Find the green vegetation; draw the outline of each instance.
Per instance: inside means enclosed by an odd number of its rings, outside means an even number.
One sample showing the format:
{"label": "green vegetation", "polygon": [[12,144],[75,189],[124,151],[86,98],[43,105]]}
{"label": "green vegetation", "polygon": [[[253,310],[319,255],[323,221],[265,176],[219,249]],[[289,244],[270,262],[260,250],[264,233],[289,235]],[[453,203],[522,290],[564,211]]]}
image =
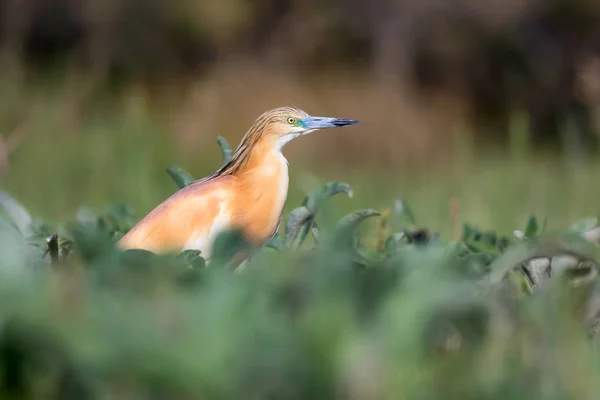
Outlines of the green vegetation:
{"label": "green vegetation", "polygon": [[[0,388],[0,399],[475,399],[597,399],[600,392],[598,264],[600,164],[597,160],[600,100],[599,67],[600,3],[585,0],[530,2],[420,2],[350,0],[333,2],[215,0],[85,2],[21,0],[0,9],[5,24],[0,41]],[[144,251],[118,251],[114,244],[125,231],[176,189],[217,169],[252,121],[261,111],[281,105],[297,105],[310,112],[359,119],[358,129],[312,136],[286,147],[291,173],[288,201],[279,233],[260,249],[251,249],[235,231],[220,236],[209,264],[195,251],[160,256]],[[251,258],[239,267],[231,259],[239,250],[250,250]]]}
{"label": "green vegetation", "polygon": [[[0,220],[0,316],[0,385],[3,398],[39,398],[332,399],[420,399],[455,398],[459,399],[594,398],[598,392],[598,350],[596,344],[598,301],[597,218],[585,218],[559,234],[547,231],[553,218],[525,218],[512,234],[480,229],[460,221],[463,204],[455,199],[449,213],[457,237],[438,234],[421,223],[422,205],[413,210],[405,200],[396,200],[380,211],[360,208],[340,216],[327,206],[354,192],[349,184],[332,182],[313,189],[287,212],[279,233],[260,250],[250,248],[236,232],[224,232],[215,243],[213,259],[208,263],[195,251],[160,256],[141,250],[120,252],[113,243],[137,221],[129,206],[115,204],[99,215],[83,209],[65,225],[28,219],[7,197],[1,200],[7,211]],[[188,184],[192,175],[180,168],[167,169],[178,187]],[[251,259],[237,268],[230,260],[240,250],[250,250]],[[220,138],[223,158],[229,157],[228,143]],[[369,221],[377,223],[365,232],[358,228]]]}

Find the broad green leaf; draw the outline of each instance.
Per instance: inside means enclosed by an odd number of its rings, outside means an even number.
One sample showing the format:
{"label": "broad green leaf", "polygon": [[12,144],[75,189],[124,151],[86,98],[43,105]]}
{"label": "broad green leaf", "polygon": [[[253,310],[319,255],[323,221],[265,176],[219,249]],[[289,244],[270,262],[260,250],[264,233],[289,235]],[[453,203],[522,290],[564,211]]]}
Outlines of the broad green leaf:
{"label": "broad green leaf", "polygon": [[285,232],[284,234],[286,247],[296,247],[303,242],[309,231],[310,226],[308,225],[311,221],[313,214],[307,207],[302,206],[290,211],[286,220]]}
{"label": "broad green leaf", "polygon": [[306,196],[301,206],[289,213],[286,225],[285,241],[287,247],[298,247],[305,239],[310,231],[316,242],[318,235],[318,228],[314,229],[313,227],[315,215],[323,203],[325,201],[336,194],[341,193],[347,193],[349,197],[352,197],[353,193],[349,185],[345,183],[335,182],[329,182],[319,188],[314,190]]}
{"label": "broad green leaf", "polygon": [[368,218],[381,215],[379,212],[373,209],[365,209],[359,210],[346,215],[339,220],[337,224],[337,229],[354,229],[364,220]]}
{"label": "broad green leaf", "polygon": [[230,229],[222,232],[215,239],[212,250],[210,263],[219,266],[232,266],[232,262],[241,261],[240,257],[249,255],[250,250],[250,245],[245,239],[241,231],[237,229]]}
{"label": "broad green leaf", "polygon": [[340,219],[336,225],[336,230],[338,234],[344,236],[353,233],[360,223],[366,219],[372,217],[381,215],[378,211],[371,209],[362,209],[364,210],[359,210],[346,215]]}
{"label": "broad green leaf", "polygon": [[346,193],[349,197],[353,197],[353,192],[351,188],[348,184],[340,182],[328,182],[321,187],[311,192],[304,200],[302,204],[304,206],[309,210],[310,210],[313,215],[317,213],[318,210],[322,203],[331,197],[339,193]]}
{"label": "broad green leaf", "polygon": [[496,255],[499,254],[499,241],[496,233],[492,231],[481,232],[475,231],[471,234],[470,239],[464,241],[467,246],[477,253],[482,252],[488,254],[492,254]]}
{"label": "broad green leaf", "polygon": [[596,246],[577,235],[569,234],[565,235],[544,237],[539,241],[521,241],[508,249],[500,256],[494,260],[490,267],[491,271],[489,278],[491,283],[500,283],[507,274],[509,270],[514,269],[534,258],[551,258],[557,256],[572,255],[582,260],[595,260],[597,250]]}
{"label": "broad green leaf", "polygon": [[233,151],[227,140],[223,137],[221,136],[217,136],[217,141],[220,147],[222,153],[223,163],[224,164],[225,164],[231,160],[233,153]]}
{"label": "broad green leaf", "polygon": [[283,249],[285,246],[285,242],[282,236],[280,235],[275,235],[267,240],[263,247],[268,248],[270,248],[278,251]]}
{"label": "broad green leaf", "polygon": [[179,253],[176,257],[182,260],[192,268],[204,268],[206,265],[206,260],[202,257],[201,252],[197,250],[193,250],[189,249],[190,250],[185,250]]}
{"label": "broad green leaf", "polygon": [[105,218],[109,225],[108,229],[113,233],[123,233],[127,231],[132,228],[135,223],[133,216],[133,210],[128,206],[124,204],[116,203],[117,204],[112,204],[108,207]]}
{"label": "broad green leaf", "polygon": [[177,185],[179,189],[186,187],[188,185],[194,181],[192,177],[188,172],[181,168],[177,167],[170,167],[165,170],[170,175]]}
{"label": "broad green leaf", "polygon": [[114,262],[118,259],[119,251],[115,248],[114,241],[104,221],[100,220],[97,226],[86,224],[73,224],[69,230],[70,237],[72,237],[79,256],[87,263],[87,267],[93,268],[97,267],[102,268],[110,268],[115,267]]}
{"label": "broad green leaf", "polygon": [[150,251],[142,249],[129,249],[122,252],[119,256],[120,262],[124,265],[142,265],[149,264],[156,256],[156,254]]}

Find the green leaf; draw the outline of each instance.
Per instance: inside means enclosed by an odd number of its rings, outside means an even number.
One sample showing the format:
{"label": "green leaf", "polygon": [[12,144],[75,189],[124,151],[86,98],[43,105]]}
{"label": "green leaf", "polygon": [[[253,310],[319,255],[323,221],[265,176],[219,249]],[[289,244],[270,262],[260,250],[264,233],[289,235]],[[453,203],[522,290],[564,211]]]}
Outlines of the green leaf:
{"label": "green leaf", "polygon": [[109,205],[107,210],[105,219],[109,226],[108,228],[111,233],[123,233],[128,231],[134,226],[135,222],[133,218],[133,210],[128,206],[124,204],[117,203]]}
{"label": "green leaf", "polygon": [[5,209],[4,208],[0,208],[0,219],[1,219],[5,222],[17,233],[22,237],[23,233],[19,227],[17,223],[13,218],[11,214]]}
{"label": "green leaf", "polygon": [[529,219],[524,233],[526,238],[531,238],[535,236],[538,232],[538,225],[537,220],[534,215],[529,218]]}
{"label": "green leaf", "polygon": [[102,219],[97,226],[77,223],[72,225],[69,229],[70,237],[72,237],[79,256],[86,262],[88,267],[92,268],[99,267],[103,268],[111,266],[118,255],[119,251],[114,245],[114,240]]}
{"label": "green leaf", "polygon": [[193,268],[202,268],[206,267],[206,261],[202,256],[200,250],[193,250],[189,249],[181,252],[177,254],[176,258],[183,260],[186,264]]}
{"label": "green leaf", "polygon": [[495,247],[498,241],[497,234],[496,232],[492,231],[488,231],[482,233],[481,241],[486,244],[490,246]]}
{"label": "green leaf", "polygon": [[399,225],[398,230],[404,230],[407,225],[415,225],[415,219],[414,214],[408,204],[405,200],[396,200],[394,204],[394,215],[397,220]]}
{"label": "green leaf", "polygon": [[356,211],[346,215],[339,220],[336,226],[337,230],[353,230],[363,221],[368,218],[381,215],[378,211],[371,209],[365,209]]}
{"label": "green leaf", "polygon": [[155,257],[157,257],[156,254],[150,251],[142,249],[128,249],[119,254],[118,258],[123,266],[130,266],[145,265],[150,264]]}
{"label": "green leaf", "polygon": [[341,182],[328,182],[321,187],[313,191],[308,195],[307,195],[302,204],[304,206],[314,215],[322,204],[326,200],[339,193],[346,193],[349,197],[353,197],[353,192],[351,188],[348,184]]}
{"label": "green leaf", "polygon": [[522,241],[512,246],[508,249],[490,265],[491,274],[488,278],[491,284],[495,284],[500,283],[511,269],[516,269],[524,263],[534,258],[550,258],[567,254],[575,256],[580,259],[585,260],[595,260],[596,246],[588,242],[584,239],[576,235],[571,234],[569,235],[564,235],[544,237],[537,241]]}
{"label": "green leaf", "polygon": [[398,233],[394,233],[387,238],[384,244],[384,250],[386,254],[390,255],[394,254],[402,242],[405,236],[405,232],[396,232]]}
{"label": "green leaf", "polygon": [[466,223],[464,223],[463,226],[462,240],[465,241],[471,238],[475,232],[475,230],[470,224]]}
{"label": "green leaf", "polygon": [[177,167],[170,167],[166,169],[167,172],[172,178],[180,189],[185,187],[194,181],[192,177],[188,172],[181,168]]}
{"label": "green leaf", "polygon": [[296,247],[302,243],[306,237],[309,231],[309,222],[311,222],[313,214],[306,206],[302,206],[290,211],[286,220],[285,232],[284,234],[286,247]]}
{"label": "green leaf", "polygon": [[278,251],[282,250],[285,246],[285,242],[281,235],[275,235],[267,240],[263,247],[268,248],[274,249],[274,250]]}
{"label": "green leaf", "polygon": [[214,242],[211,255],[211,264],[230,267],[233,262],[242,261],[238,259],[245,253],[251,251],[250,246],[239,229],[230,229],[222,232],[217,236]]}
{"label": "green leaf", "polygon": [[356,229],[361,222],[368,218],[381,215],[378,211],[371,209],[365,209],[350,213],[340,219],[336,225],[335,243],[340,244],[346,244],[356,248],[358,245],[356,233]]}
{"label": "green leaf", "polygon": [[217,136],[217,141],[220,147],[222,153],[223,163],[224,164],[225,164],[231,160],[233,153],[231,146],[229,144],[225,138],[221,136]]}
{"label": "green leaf", "polygon": [[15,277],[27,271],[26,267],[32,256],[36,258],[42,255],[35,251],[33,246],[28,245],[19,229],[5,219],[0,217],[0,272],[3,280],[7,277]]}
{"label": "green leaf", "polygon": [[301,206],[291,211],[286,221],[285,239],[286,247],[298,247],[306,238],[310,231],[316,242],[318,235],[318,229],[313,221],[318,210],[325,201],[334,195],[340,193],[347,193],[350,198],[353,194],[351,188],[348,184],[339,182],[329,182],[319,188],[313,191],[306,196]]}
{"label": "green leaf", "polygon": [[588,231],[594,228],[598,225],[598,218],[594,217],[587,217],[578,221],[572,225],[569,229],[569,231],[577,233],[583,233]]}
{"label": "green leaf", "polygon": [[17,226],[20,232],[24,235],[28,235],[30,232],[30,227],[32,223],[32,219],[30,215],[24,207],[15,199],[6,192],[1,190],[0,191],[0,204],[2,211],[8,215],[13,223]]}
{"label": "green leaf", "polygon": [[313,220],[311,227],[311,231],[313,238],[315,242],[318,242],[319,236],[319,229],[317,224]]}

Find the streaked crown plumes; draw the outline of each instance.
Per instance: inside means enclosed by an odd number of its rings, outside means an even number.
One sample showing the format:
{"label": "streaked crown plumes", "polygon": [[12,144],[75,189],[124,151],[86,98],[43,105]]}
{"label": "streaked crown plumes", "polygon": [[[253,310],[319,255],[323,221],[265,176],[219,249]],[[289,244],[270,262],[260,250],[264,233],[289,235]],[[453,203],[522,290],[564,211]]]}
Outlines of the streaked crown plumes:
{"label": "streaked crown plumes", "polygon": [[258,117],[244,136],[229,162],[222,167],[217,173],[219,175],[230,175],[239,171],[248,161],[251,155],[251,150],[255,148],[260,141],[265,140],[271,141],[271,146],[275,142],[281,141],[286,142],[282,137],[290,134],[294,135],[294,132],[305,130],[301,123],[304,119],[310,116],[303,110],[294,107],[286,106],[273,109],[265,112]]}

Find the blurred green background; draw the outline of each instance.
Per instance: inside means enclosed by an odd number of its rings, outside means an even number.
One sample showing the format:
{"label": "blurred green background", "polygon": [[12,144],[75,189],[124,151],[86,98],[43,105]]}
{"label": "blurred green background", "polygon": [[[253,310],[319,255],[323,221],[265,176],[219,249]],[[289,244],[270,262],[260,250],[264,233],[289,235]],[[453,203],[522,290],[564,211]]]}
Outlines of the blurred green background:
{"label": "blurred green background", "polygon": [[282,105],[295,105],[312,114],[360,119],[361,124],[348,130],[323,132],[294,142],[284,149],[291,166],[290,207],[320,181],[346,181],[355,188],[356,198],[337,200],[340,213],[359,207],[385,208],[398,196],[411,201],[422,223],[450,234],[449,202],[453,197],[460,201],[461,217],[479,225],[509,232],[531,214],[549,217],[550,228],[562,228],[575,218],[596,213],[600,164],[596,162],[600,97],[600,3],[589,0],[500,1],[314,0],[180,0],[172,3],[156,0],[25,0],[1,2],[0,129],[3,140],[0,150],[1,184],[37,216],[53,220],[71,219],[82,204],[100,210],[115,201],[133,205],[139,218],[176,189],[164,169],[177,164],[199,178],[218,168],[221,159],[215,138],[222,134],[234,147],[260,112]]}
{"label": "blurred green background", "polygon": [[[0,398],[121,399],[439,399],[597,399],[598,390],[598,343],[600,328],[598,244],[582,240],[582,232],[598,234],[598,221],[592,217],[566,229],[584,216],[598,216],[600,105],[600,3],[596,0],[174,0],[0,0],[0,185],[43,222],[28,236],[0,215]],[[229,270],[227,257],[242,241],[226,234],[215,252],[222,260],[207,267],[199,255],[155,256],[143,251],[117,252],[112,240],[177,189],[164,169],[177,165],[200,179],[217,169],[222,161],[216,139],[220,134],[235,146],[260,113],[283,104],[299,107],[311,114],[359,119],[360,125],[341,130],[328,130],[294,141],[284,148],[292,176],[286,218],[310,190],[332,180],[350,184],[355,197],[335,196],[318,213],[318,240],[315,220],[292,219],[280,251],[260,251],[246,269]],[[382,212],[382,218],[370,218],[359,227],[376,228],[376,234],[354,236],[355,211],[368,207]],[[310,228],[309,246],[286,246],[303,228]],[[94,210],[67,227],[83,206]],[[125,207],[109,207],[118,202],[135,208],[133,221]],[[514,246],[504,253],[504,235],[511,237]],[[520,241],[512,233],[516,228],[524,232]]]}

